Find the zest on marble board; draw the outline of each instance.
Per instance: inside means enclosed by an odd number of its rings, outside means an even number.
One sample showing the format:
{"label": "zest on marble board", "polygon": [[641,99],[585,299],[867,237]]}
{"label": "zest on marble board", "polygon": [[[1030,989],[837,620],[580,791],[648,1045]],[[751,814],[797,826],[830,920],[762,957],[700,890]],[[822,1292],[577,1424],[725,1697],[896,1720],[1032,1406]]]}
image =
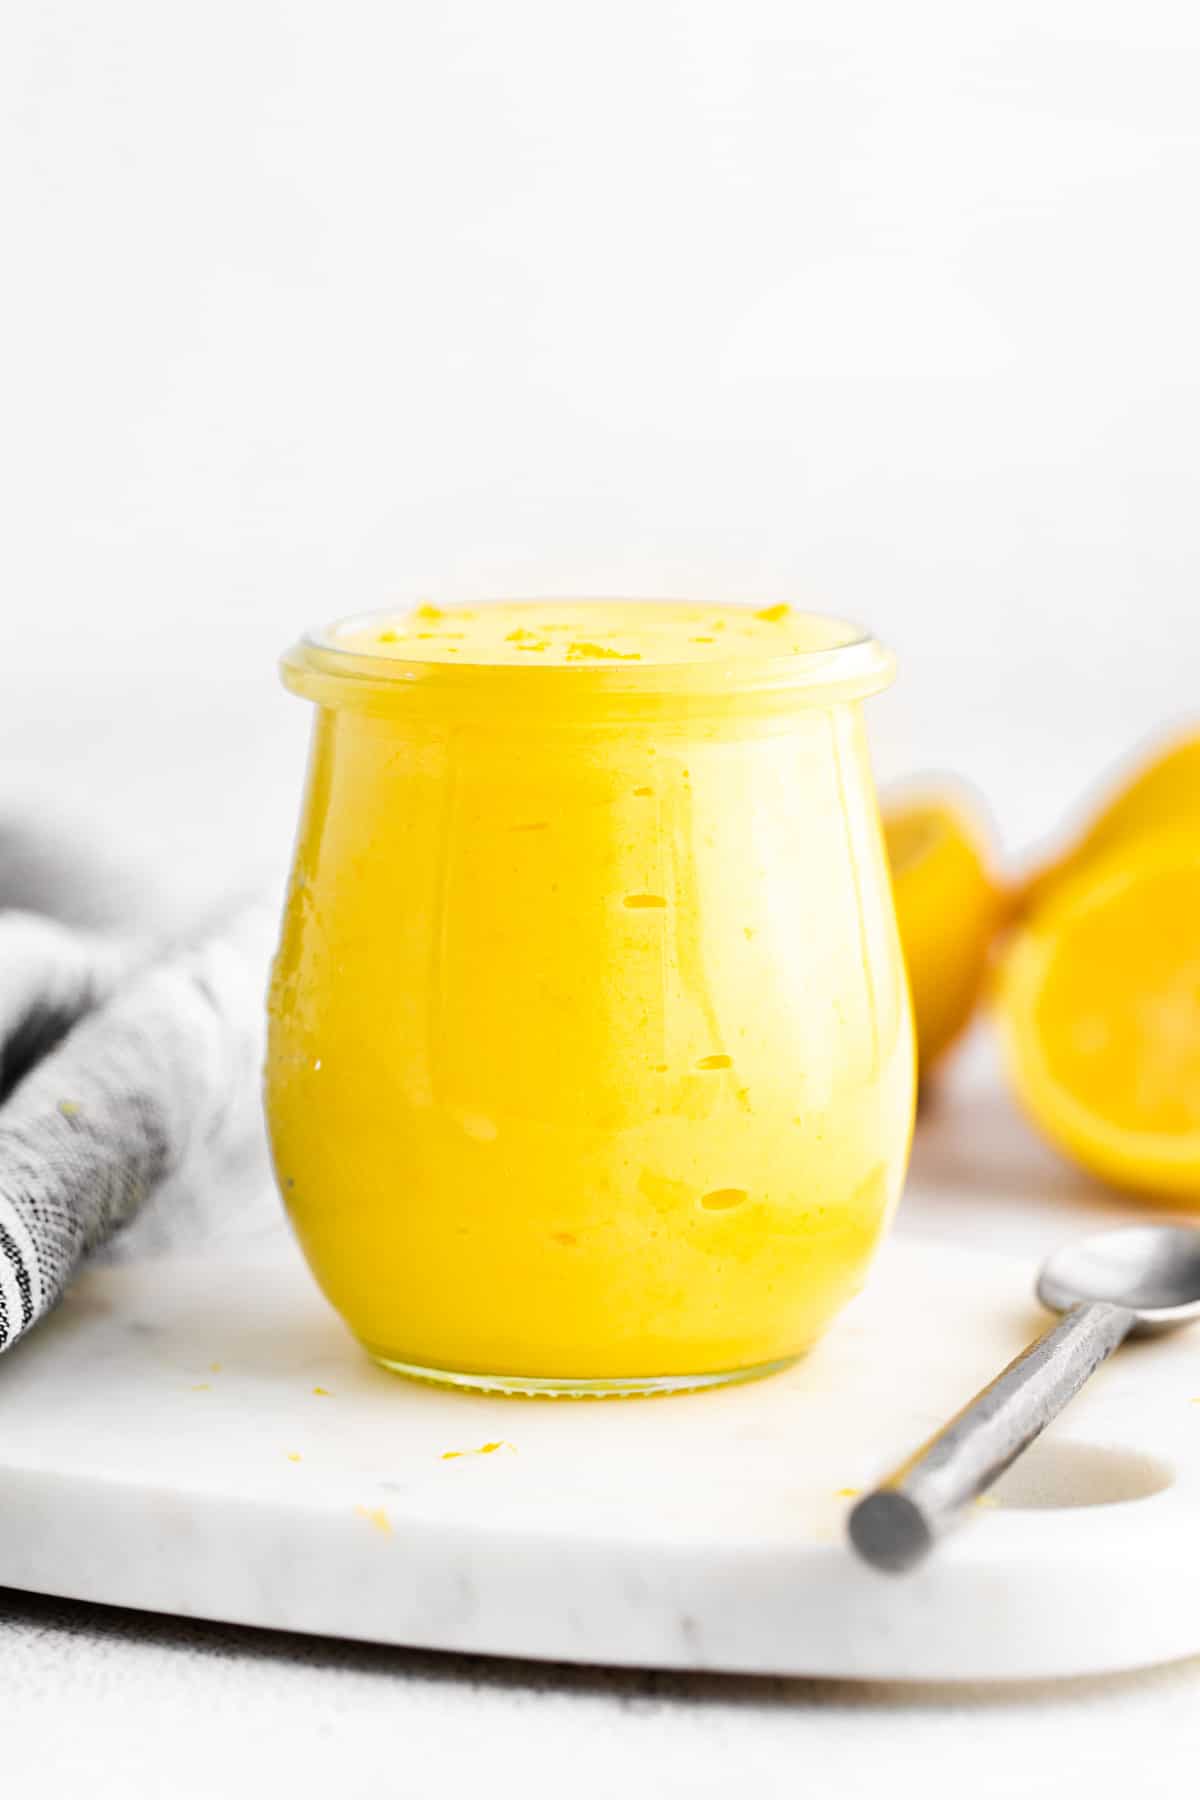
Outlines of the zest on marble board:
{"label": "zest on marble board", "polygon": [[354,619],[308,639],[284,660],[285,680],[319,705],[296,859],[271,993],[267,1101],[277,1176],[300,1241],[322,1288],[362,1342],[382,1361],[450,1376],[543,1384],[671,1384],[745,1375],[802,1352],[858,1287],[900,1190],[914,1107],[911,1023],[858,701],[891,673],[885,652],[837,622],[775,608],[597,601],[511,602]]}

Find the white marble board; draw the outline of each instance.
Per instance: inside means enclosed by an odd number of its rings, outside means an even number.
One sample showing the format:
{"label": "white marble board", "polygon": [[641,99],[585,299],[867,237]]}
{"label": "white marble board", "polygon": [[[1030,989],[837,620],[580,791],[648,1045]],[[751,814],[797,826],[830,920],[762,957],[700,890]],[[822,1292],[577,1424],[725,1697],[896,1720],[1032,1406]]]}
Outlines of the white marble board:
{"label": "white marble board", "polygon": [[647,1401],[555,1402],[479,1398],[407,1384],[368,1362],[316,1291],[283,1232],[255,1250],[92,1270],[56,1315],[0,1362],[0,1584],[136,1608],[430,1648],[614,1664],[876,1678],[1031,1677],[1129,1668],[1200,1651],[1200,1335],[1128,1347],[924,1571],[898,1579],[859,1567],[843,1543],[850,1496],[928,1432],[1010,1357],[1040,1323],[1025,1262],[898,1239],[883,1253],[868,1289],[813,1354],[791,1372],[744,1388]]}

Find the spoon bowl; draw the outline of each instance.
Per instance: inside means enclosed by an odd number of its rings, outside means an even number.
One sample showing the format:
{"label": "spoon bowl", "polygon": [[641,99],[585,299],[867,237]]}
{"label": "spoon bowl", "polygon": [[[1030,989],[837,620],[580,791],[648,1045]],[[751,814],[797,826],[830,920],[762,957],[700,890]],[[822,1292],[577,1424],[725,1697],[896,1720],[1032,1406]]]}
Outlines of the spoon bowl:
{"label": "spoon bowl", "polygon": [[1059,1247],[1047,1258],[1040,1271],[1036,1287],[1037,1297],[1049,1310],[1063,1314],[1080,1303],[1105,1301],[1128,1309],[1136,1316],[1129,1335],[1152,1336],[1200,1318],[1200,1230],[1188,1226],[1149,1224],[1094,1234]]}

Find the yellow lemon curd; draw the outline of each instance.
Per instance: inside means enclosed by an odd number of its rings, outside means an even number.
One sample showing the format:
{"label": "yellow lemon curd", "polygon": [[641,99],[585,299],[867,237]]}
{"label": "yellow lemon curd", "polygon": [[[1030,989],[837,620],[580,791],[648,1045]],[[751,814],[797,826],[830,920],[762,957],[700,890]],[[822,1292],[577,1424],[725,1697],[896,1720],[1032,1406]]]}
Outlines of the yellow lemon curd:
{"label": "yellow lemon curd", "polygon": [[850,626],[787,609],[630,601],[524,601],[368,616],[311,635],[284,659],[285,681],[319,707],[294,869],[271,991],[266,1096],[277,1178],[300,1241],[324,1293],[376,1359],[409,1373],[514,1392],[641,1392],[745,1377],[800,1354],[858,1288],[900,1191],[910,1137],[914,1086],[912,1026],[859,703],[891,676],[889,656]]}

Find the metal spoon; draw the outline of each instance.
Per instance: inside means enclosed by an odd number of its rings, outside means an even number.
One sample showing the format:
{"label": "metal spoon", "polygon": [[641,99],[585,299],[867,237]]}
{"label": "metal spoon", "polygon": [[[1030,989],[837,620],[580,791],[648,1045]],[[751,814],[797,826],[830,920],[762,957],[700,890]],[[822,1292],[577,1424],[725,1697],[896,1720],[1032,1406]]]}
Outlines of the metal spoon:
{"label": "metal spoon", "polygon": [[1059,1248],[1043,1263],[1035,1289],[1042,1304],[1062,1316],[927,1443],[852,1509],[848,1535],[858,1555],[878,1569],[898,1573],[917,1567],[971,1501],[984,1492],[1039,1435],[1126,1337],[1154,1335],[1200,1319],[1200,1228],[1150,1224],[1096,1234]]}

